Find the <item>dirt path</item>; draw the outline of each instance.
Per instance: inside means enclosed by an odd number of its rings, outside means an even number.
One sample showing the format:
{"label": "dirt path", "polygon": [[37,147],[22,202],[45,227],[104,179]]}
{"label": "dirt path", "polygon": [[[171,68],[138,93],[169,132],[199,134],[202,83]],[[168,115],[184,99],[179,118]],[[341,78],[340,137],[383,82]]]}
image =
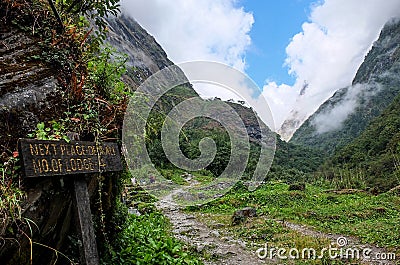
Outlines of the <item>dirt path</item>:
{"label": "dirt path", "polygon": [[[196,220],[195,216],[182,211],[180,206],[173,202],[172,196],[183,191],[179,189],[160,200],[156,205],[172,223],[175,237],[185,242],[208,258],[203,261],[207,265],[240,265],[244,264],[248,265],[267,264],[276,264],[277,262],[259,259],[255,252],[251,252],[247,249],[243,241],[221,236],[217,229],[212,229],[200,221]],[[377,254],[385,255],[390,254],[390,251],[370,244],[362,244],[357,238],[335,234],[327,234],[322,232],[316,231],[308,226],[291,223],[286,221],[284,222],[277,220],[285,227],[298,232],[303,235],[318,238],[323,238],[328,239],[332,242],[340,243],[344,249],[355,249],[359,251],[359,261],[363,264],[396,264],[396,262],[391,260],[376,260]],[[364,249],[369,249],[368,255],[363,255]]]}
{"label": "dirt path", "polygon": [[185,242],[196,249],[200,253],[201,253],[208,258],[204,260],[204,264],[209,265],[247,265],[268,264],[263,260],[259,259],[256,254],[246,250],[244,246],[241,246],[242,242],[228,238],[223,238],[217,230],[212,230],[204,224],[196,220],[196,218],[192,215],[182,212],[179,206],[173,202],[172,198],[174,194],[181,192],[181,190],[176,190],[176,191],[159,201],[156,205],[172,223],[175,237]]}

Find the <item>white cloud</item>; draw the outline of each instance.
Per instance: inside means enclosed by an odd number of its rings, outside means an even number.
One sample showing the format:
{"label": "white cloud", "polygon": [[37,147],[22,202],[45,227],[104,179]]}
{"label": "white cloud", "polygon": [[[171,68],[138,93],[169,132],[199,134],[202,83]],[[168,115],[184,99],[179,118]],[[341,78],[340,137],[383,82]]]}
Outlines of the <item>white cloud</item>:
{"label": "white cloud", "polygon": [[267,101],[272,113],[273,113],[275,125],[273,126],[278,129],[279,127],[290,112],[291,108],[290,107],[294,105],[298,94],[298,90],[288,85],[284,84],[279,85],[272,81],[268,81],[266,85],[264,86],[262,95]]}
{"label": "white cloud", "polygon": [[177,0],[173,1],[167,0],[123,0],[121,3],[123,12],[126,12],[131,15],[147,30],[152,34],[166,51],[170,59],[176,63],[198,60],[207,60],[225,63],[238,69],[243,71],[245,67],[245,62],[244,55],[251,42],[249,34],[254,20],[251,13],[247,13],[240,7],[235,6],[236,0]]}
{"label": "white cloud", "polygon": [[346,88],[343,100],[340,104],[331,105],[321,113],[314,117],[313,118],[312,123],[316,128],[317,133],[323,133],[334,130],[339,129],[348,117],[360,104],[360,100],[364,101],[364,104],[369,101],[372,96],[379,92],[382,86],[378,83],[372,82],[374,83],[360,84],[356,84],[352,86]]}
{"label": "white cloud", "polygon": [[[298,91],[304,81],[310,84],[305,95],[298,98],[294,106],[287,106],[286,110],[291,109],[294,116],[289,119],[297,118],[300,123],[316,110],[320,104],[333,94],[336,90],[350,85],[357,70],[374,41],[378,38],[381,28],[390,18],[400,16],[400,0],[326,0],[321,4],[314,7],[310,16],[310,21],[303,24],[301,33],[295,35],[286,49],[287,55],[286,63],[290,73],[296,76],[296,83],[294,87],[289,89]],[[270,96],[277,92],[265,86],[266,94]],[[278,92],[283,96],[287,92]]]}

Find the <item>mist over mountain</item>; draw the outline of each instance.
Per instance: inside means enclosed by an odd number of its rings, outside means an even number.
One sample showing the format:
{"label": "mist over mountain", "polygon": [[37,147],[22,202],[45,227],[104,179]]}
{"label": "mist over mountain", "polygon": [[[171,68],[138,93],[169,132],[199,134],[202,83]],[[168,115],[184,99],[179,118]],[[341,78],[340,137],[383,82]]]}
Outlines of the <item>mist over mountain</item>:
{"label": "mist over mountain", "polygon": [[292,143],[300,144],[319,148],[329,152],[345,145],[358,136],[367,126],[372,119],[380,114],[384,109],[388,107],[400,91],[400,80],[399,76],[400,68],[400,24],[399,20],[392,20],[387,23],[383,29],[378,40],[374,44],[372,48],[359,68],[351,86],[340,89],[329,99],[321,105],[317,111],[305,121],[303,125],[296,131],[291,139]]}
{"label": "mist over mountain", "polygon": [[[334,177],[339,177],[337,172],[344,171],[348,174],[354,176],[361,176],[367,187],[374,187],[374,192],[383,192],[395,187],[400,184],[399,174],[400,134],[399,130],[400,126],[400,94],[394,100],[378,117],[374,118],[362,133],[354,140],[342,148],[338,148],[334,155],[326,161],[322,168],[322,171],[329,174]],[[359,188],[360,183],[352,183],[354,187]]]}
{"label": "mist over mountain", "polygon": [[[324,62],[326,65],[322,64],[306,78],[300,82],[308,82],[310,85],[305,94],[300,92],[297,96],[295,106],[282,125],[278,132],[285,140],[289,141],[297,129],[314,113],[318,110],[318,106],[323,102],[327,100],[332,96],[334,92],[340,89],[356,83],[366,83],[366,80],[362,81],[355,78],[357,71],[362,71],[361,65],[364,61],[369,49],[370,52],[373,46],[371,43],[371,46],[364,50],[362,57],[360,55],[361,50],[354,54],[338,53],[328,61]],[[342,45],[333,40],[330,42],[330,47],[325,49],[323,53],[337,52],[336,45]],[[388,25],[396,23],[395,17],[399,15],[394,15],[392,16],[388,16],[385,21]],[[347,69],[346,65],[354,63],[355,61],[359,62],[355,65],[353,65],[353,69]],[[336,64],[334,68],[330,64],[331,61],[336,63],[340,60],[341,64]],[[321,81],[317,84],[313,83],[311,79],[317,79]],[[336,76],[334,75],[346,68],[346,70],[340,75]],[[382,20],[381,28],[376,30],[382,31],[384,24]],[[366,41],[358,40],[360,41],[355,41],[359,45]],[[346,32],[342,32],[342,37],[347,38]],[[324,76],[333,77],[333,79],[323,79]],[[345,45],[352,46],[354,41],[350,42]],[[377,33],[374,39],[378,39],[378,31]],[[347,76],[346,81],[342,77]],[[327,34],[329,34],[329,29],[327,29]],[[316,59],[317,63],[320,59]]]}

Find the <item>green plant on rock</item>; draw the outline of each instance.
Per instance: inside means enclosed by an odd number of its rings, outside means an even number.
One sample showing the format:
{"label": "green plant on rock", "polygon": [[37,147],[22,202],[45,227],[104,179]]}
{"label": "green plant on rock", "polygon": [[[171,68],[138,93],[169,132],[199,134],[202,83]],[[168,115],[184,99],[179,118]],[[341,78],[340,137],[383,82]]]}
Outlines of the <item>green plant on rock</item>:
{"label": "green plant on rock", "polygon": [[116,16],[119,12],[119,6],[120,8],[119,0],[106,0],[90,1],[68,0],[54,0],[56,1],[49,0],[52,10],[54,14],[57,18],[59,22],[63,25],[63,20],[65,16],[75,18],[76,21],[80,21],[81,17],[85,17],[93,21],[97,27],[97,35],[101,35],[104,39],[107,24],[105,18],[111,15]]}
{"label": "green plant on rock", "polygon": [[117,132],[118,128],[117,124],[122,122],[124,112],[127,101],[126,98],[128,88],[122,80],[122,76],[126,70],[126,64],[127,56],[119,53],[113,48],[105,45],[103,50],[92,53],[87,63],[87,74],[81,92],[81,100],[72,102],[65,114],[65,124],[69,131],[77,132],[80,136],[89,134],[97,139],[118,138],[119,136]]}
{"label": "green plant on rock", "polygon": [[[76,133],[81,136],[86,134],[90,134],[96,137],[101,135],[101,132],[104,132],[106,129],[101,126],[100,121],[100,116],[99,112],[101,107],[99,103],[94,100],[87,99],[73,105],[69,107],[69,111],[65,112],[66,118],[64,119],[68,130]],[[85,97],[95,97],[95,94],[85,94]]]}
{"label": "green plant on rock", "polygon": [[[75,99],[82,100],[82,91],[88,75],[88,62],[92,59],[97,57],[102,47],[107,31],[106,17],[110,15],[117,15],[119,11],[119,0],[84,1],[72,0],[50,0],[46,1],[36,0],[30,1],[16,0],[14,1],[7,1],[0,6],[8,11],[5,20],[10,21],[25,31],[31,33],[38,38],[38,44],[41,48],[41,53],[32,55],[27,59],[34,60],[38,60],[47,63],[51,69],[57,70],[57,78],[61,86]],[[50,16],[48,11],[50,11],[54,14]]]}
{"label": "green plant on rock", "polygon": [[45,123],[41,122],[37,124],[37,128],[35,132],[28,135],[28,137],[34,138],[40,140],[61,140],[61,139],[66,141],[69,142],[70,140],[66,134],[66,130],[62,123],[53,120],[49,122],[50,126],[51,127],[46,127]]}

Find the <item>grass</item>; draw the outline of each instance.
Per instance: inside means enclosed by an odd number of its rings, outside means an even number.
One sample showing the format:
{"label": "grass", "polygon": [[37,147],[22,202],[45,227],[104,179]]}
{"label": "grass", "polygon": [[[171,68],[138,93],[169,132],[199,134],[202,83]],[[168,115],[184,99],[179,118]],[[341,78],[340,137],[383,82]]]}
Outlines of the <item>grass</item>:
{"label": "grass", "polygon": [[159,169],[161,174],[167,179],[172,181],[174,183],[180,185],[187,185],[187,181],[183,178],[184,171],[183,170],[171,169]]}
{"label": "grass", "polygon": [[151,265],[166,264],[193,265],[202,264],[199,259],[190,253],[188,248],[182,243],[176,239],[169,233],[170,227],[168,220],[160,213],[153,212],[139,216],[131,215],[128,221],[127,227],[120,233],[114,245],[115,246],[111,256],[103,260],[103,264],[136,264]]}
{"label": "grass", "polygon": [[3,236],[8,228],[11,232],[11,227],[9,224],[18,220],[22,221],[22,207],[21,205],[26,193],[21,190],[21,181],[20,168],[17,164],[18,158],[14,157],[9,157],[0,168],[0,236]]}
{"label": "grass", "polygon": [[216,179],[215,178],[212,174],[212,173],[206,170],[202,170],[197,172],[191,172],[189,173],[183,170],[175,168],[171,169],[158,169],[163,176],[164,177],[170,180],[176,184],[183,185],[189,185],[188,181],[184,178],[191,174],[191,178],[197,181],[202,184],[206,184],[211,182]]}
{"label": "grass", "polygon": [[397,248],[400,244],[400,197],[388,194],[383,194],[376,196],[361,192],[353,194],[338,194],[327,192],[319,187],[308,185],[306,191],[288,191],[288,185],[278,182],[265,184],[254,192],[249,192],[244,189],[233,190],[225,196],[199,208],[192,207],[191,210],[212,214],[225,214],[229,216],[237,209],[247,206],[252,206],[256,208],[259,214],[264,215],[269,219],[286,220],[296,223],[309,225],[326,233],[335,233],[356,236],[363,242],[375,244],[393,249]]}
{"label": "grass", "polygon": [[[106,252],[102,256],[101,264],[118,264],[157,265],[161,264],[166,265],[198,265],[203,264],[200,260],[199,255],[182,242],[175,238],[171,232],[171,225],[168,219],[159,212],[154,205],[156,199],[151,195],[138,186],[132,188],[127,196],[132,203],[127,206],[136,207],[141,214],[139,216],[132,214],[128,216],[126,222],[123,226],[123,230],[116,236],[114,241],[109,245]],[[121,208],[121,214],[125,214],[123,210]]]}
{"label": "grass", "polygon": [[[316,255],[319,256],[321,252],[322,248],[329,246],[331,242],[327,239],[321,238],[314,238],[310,236],[305,236],[297,232],[287,228],[279,222],[275,220],[263,218],[262,216],[248,219],[247,222],[241,225],[233,226],[230,223],[230,214],[196,213],[196,217],[212,229],[216,229],[217,228],[222,238],[232,238],[246,243],[246,247],[255,254],[260,248],[265,248],[267,245],[267,252],[272,248],[284,248],[288,250],[292,248],[296,248],[300,250],[308,248],[312,248],[316,250]],[[306,258],[302,259],[300,254],[300,259],[286,259],[284,264],[293,264],[297,265],[304,264],[346,264],[342,261],[338,260],[329,260],[325,257],[312,260]],[[268,256],[263,259],[267,261],[270,259]],[[260,252],[261,256],[264,253]]]}

